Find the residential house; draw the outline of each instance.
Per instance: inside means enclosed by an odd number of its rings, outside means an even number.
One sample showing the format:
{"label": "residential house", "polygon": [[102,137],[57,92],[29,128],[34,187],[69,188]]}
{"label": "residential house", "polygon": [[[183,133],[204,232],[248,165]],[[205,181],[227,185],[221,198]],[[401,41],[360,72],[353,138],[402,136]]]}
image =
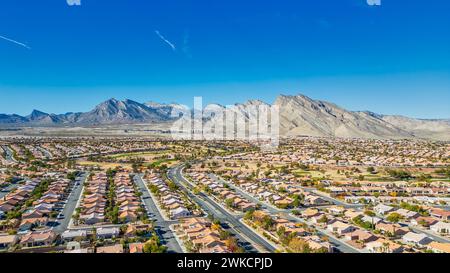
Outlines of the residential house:
{"label": "residential house", "polygon": [[124,249],[122,244],[114,244],[116,245],[109,246],[97,247],[96,253],[108,253],[113,254],[120,253],[124,253]]}
{"label": "residential house", "polygon": [[120,230],[119,228],[115,227],[109,228],[101,227],[96,229],[96,235],[98,239],[110,239],[118,237]]}
{"label": "residential house", "polygon": [[66,231],[62,233],[61,237],[64,241],[69,242],[71,242],[75,240],[83,240],[87,238],[87,231],[85,230],[66,230]]}
{"label": "residential house", "polygon": [[333,246],[328,242],[322,241],[320,240],[310,239],[307,237],[306,236],[305,240],[308,244],[308,245],[311,249],[316,251],[320,250],[324,250],[328,253],[332,253],[333,251]]}
{"label": "residential house", "polygon": [[330,213],[335,216],[343,215],[346,211],[347,210],[343,207],[339,206],[333,206],[329,208],[328,209],[329,213]]}
{"label": "residential house", "polygon": [[363,216],[364,214],[363,212],[354,210],[355,209],[349,209],[344,212],[344,216],[348,219],[352,219],[360,216]]}
{"label": "residential house", "polygon": [[360,229],[356,229],[355,231],[348,233],[345,236],[346,239],[352,241],[359,241],[365,243],[366,243],[378,240],[378,237],[369,232]]}
{"label": "residential house", "polygon": [[219,244],[212,247],[204,248],[200,249],[199,253],[229,253],[229,252],[228,248],[224,245],[223,244]]}
{"label": "residential house", "polygon": [[320,215],[321,214],[318,209],[310,208],[307,209],[301,212],[302,216],[308,219],[309,218]]}
{"label": "residential house", "polygon": [[381,231],[382,234],[393,236],[400,236],[404,235],[409,232],[409,230],[403,227],[402,228],[399,224],[395,224],[389,223],[381,222],[377,224],[376,223],[375,229]]}
{"label": "residential house", "polygon": [[403,218],[408,220],[416,218],[420,216],[420,214],[416,212],[404,209],[399,209],[394,212],[397,213],[403,217]]}
{"label": "residential house", "polygon": [[344,235],[348,233],[350,233],[356,230],[357,229],[353,226],[346,223],[339,221],[337,221],[333,223],[328,225],[327,228],[328,231],[335,233],[339,235]]}
{"label": "residential house", "polygon": [[430,226],[430,229],[435,232],[441,234],[450,234],[450,223],[446,222],[442,222],[440,221]]}
{"label": "residential house", "polygon": [[421,216],[411,220],[411,224],[414,225],[421,225],[427,227],[428,227],[437,223],[438,221],[438,220],[432,217],[429,217]]}
{"label": "residential house", "polygon": [[450,211],[448,211],[441,209],[431,209],[430,211],[430,215],[442,221],[449,221],[450,219]]}
{"label": "residential house", "polygon": [[3,250],[8,249],[15,245],[18,241],[18,237],[17,235],[1,234],[0,235],[0,250]]}
{"label": "residential house", "polygon": [[103,214],[99,213],[92,212],[92,213],[85,215],[81,215],[80,218],[81,219],[83,220],[85,224],[90,225],[94,225],[99,223],[104,222],[105,218],[105,217]]}
{"label": "residential house", "polygon": [[402,238],[402,241],[406,244],[408,244],[416,246],[423,247],[427,245],[433,241],[431,238],[426,235],[422,233],[407,232],[409,233],[405,234]]}
{"label": "residential house", "polygon": [[153,226],[152,224],[144,224],[141,222],[136,222],[138,223],[130,224],[128,225],[124,235],[128,237],[132,237],[135,236],[140,233],[141,234],[145,234],[152,230]]}
{"label": "residential house", "polygon": [[170,211],[171,217],[174,219],[179,219],[184,217],[188,217],[190,214],[189,210],[183,207],[179,207]]}
{"label": "residential house", "polygon": [[323,198],[319,196],[309,195],[305,197],[305,201],[308,203],[306,204],[318,206],[325,205],[329,204],[330,203]]}
{"label": "residential house", "polygon": [[369,252],[374,253],[401,253],[405,250],[404,249],[401,245],[389,240],[383,239],[381,238],[377,240],[366,244],[366,248]]}
{"label": "residential house", "polygon": [[431,243],[427,245],[427,249],[432,251],[436,253],[450,253],[450,243],[449,243],[431,242]]}
{"label": "residential house", "polygon": [[145,244],[143,243],[130,243],[129,246],[129,253],[143,253],[143,249]]}
{"label": "residential house", "polygon": [[29,232],[22,237],[20,243],[20,244],[22,248],[26,248],[44,246],[48,246],[52,245],[56,238],[56,234],[51,230],[46,230],[42,231],[33,231]]}
{"label": "residential house", "polygon": [[385,215],[395,210],[394,207],[392,207],[387,205],[381,204],[376,205],[373,209],[376,213],[381,215]]}
{"label": "residential house", "polygon": [[363,222],[367,222],[372,224],[375,225],[381,222],[382,220],[383,219],[373,216],[375,217],[367,216],[367,215],[361,218],[361,219]]}

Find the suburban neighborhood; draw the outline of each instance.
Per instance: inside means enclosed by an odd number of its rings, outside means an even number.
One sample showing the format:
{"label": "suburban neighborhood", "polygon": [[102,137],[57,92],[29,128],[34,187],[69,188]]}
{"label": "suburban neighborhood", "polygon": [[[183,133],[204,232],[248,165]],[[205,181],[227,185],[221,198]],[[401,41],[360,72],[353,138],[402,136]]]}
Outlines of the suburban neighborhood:
{"label": "suburban neighborhood", "polygon": [[414,141],[349,140],[304,137],[284,140],[277,151],[263,151],[246,142],[209,141],[187,142],[161,139],[135,140],[131,138],[105,139],[34,139],[20,138],[1,140],[0,192],[0,252],[122,253],[153,253],[168,252],[217,253],[270,252],[307,253],[450,253],[450,145],[442,142],[429,143]]}

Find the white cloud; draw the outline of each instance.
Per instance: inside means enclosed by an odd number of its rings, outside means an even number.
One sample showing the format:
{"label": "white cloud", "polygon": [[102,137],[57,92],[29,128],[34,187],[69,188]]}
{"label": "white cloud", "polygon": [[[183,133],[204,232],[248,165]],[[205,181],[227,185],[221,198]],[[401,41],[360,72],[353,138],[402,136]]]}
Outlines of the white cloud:
{"label": "white cloud", "polygon": [[155,30],[155,32],[159,38],[171,47],[173,51],[176,51],[176,46],[168,40],[161,34],[160,33],[158,30]]}
{"label": "white cloud", "polygon": [[28,49],[32,49],[27,45],[25,44],[14,40],[0,35],[0,39],[2,39],[15,44],[19,45]]}
{"label": "white cloud", "polygon": [[68,0],[66,1],[69,6],[81,6],[81,0]]}

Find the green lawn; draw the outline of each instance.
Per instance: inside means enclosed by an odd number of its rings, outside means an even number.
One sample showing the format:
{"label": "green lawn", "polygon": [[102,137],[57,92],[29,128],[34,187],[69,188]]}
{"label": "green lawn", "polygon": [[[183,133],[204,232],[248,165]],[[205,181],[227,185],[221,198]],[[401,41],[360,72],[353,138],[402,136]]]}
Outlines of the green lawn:
{"label": "green lawn", "polygon": [[158,167],[163,164],[166,163],[168,163],[176,161],[176,159],[161,159],[156,161],[155,161],[151,163],[146,163],[143,165],[147,167],[151,166]]}
{"label": "green lawn", "polygon": [[168,152],[166,151],[154,151],[150,152],[142,152],[126,153],[113,155],[110,157],[118,159],[119,158],[129,157],[146,156],[151,156],[157,154],[159,155]]}

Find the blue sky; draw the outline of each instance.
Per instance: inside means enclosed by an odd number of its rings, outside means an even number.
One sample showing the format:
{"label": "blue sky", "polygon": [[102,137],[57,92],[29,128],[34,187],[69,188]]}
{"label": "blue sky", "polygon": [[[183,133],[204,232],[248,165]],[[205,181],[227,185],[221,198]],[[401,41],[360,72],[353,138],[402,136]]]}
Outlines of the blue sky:
{"label": "blue sky", "polygon": [[68,6],[65,0],[3,0],[0,4],[0,35],[17,43],[0,38],[0,113],[15,113],[26,115],[33,109],[56,113],[86,111],[102,101],[112,97],[120,99],[128,98],[138,101],[178,102],[191,105],[195,96],[203,96],[205,101],[229,104],[255,98],[272,103],[277,95],[302,93],[317,99],[327,100],[352,110],[367,110],[387,114],[397,114],[426,118],[450,118],[450,1],[444,0],[382,0],[380,7],[368,6],[365,0],[282,0],[278,1],[260,0],[154,0],[150,1],[134,0],[81,0],[82,6]]}

